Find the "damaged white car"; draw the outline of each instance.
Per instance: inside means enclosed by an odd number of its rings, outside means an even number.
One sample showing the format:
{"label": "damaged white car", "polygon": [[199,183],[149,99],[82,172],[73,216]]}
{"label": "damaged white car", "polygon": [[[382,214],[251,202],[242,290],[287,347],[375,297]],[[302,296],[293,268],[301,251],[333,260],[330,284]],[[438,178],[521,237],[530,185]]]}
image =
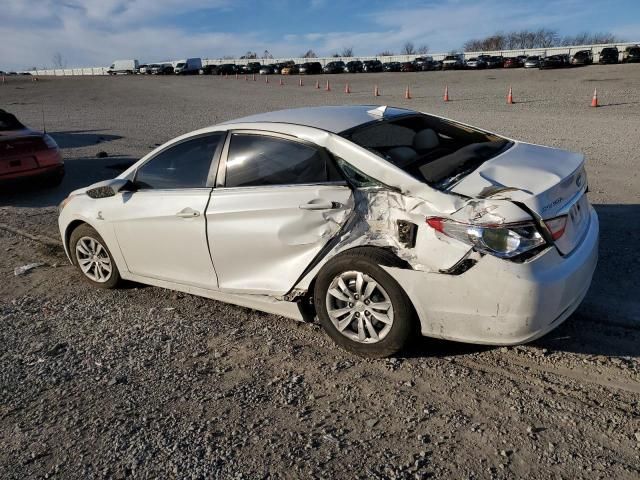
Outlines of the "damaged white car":
{"label": "damaged white car", "polygon": [[312,320],[316,315],[328,335],[344,348],[365,356],[393,355],[417,334],[466,342],[505,345],[531,341],[556,327],[576,309],[587,292],[597,262],[598,218],[588,201],[584,155],[523,143],[440,117],[399,108],[368,106],[340,106],[293,109],[251,116],[189,133],[160,146],[116,178],[71,193],[60,206],[59,227],[67,254],[85,278],[96,287],[112,288],[124,279],[195,294],[300,320]]}

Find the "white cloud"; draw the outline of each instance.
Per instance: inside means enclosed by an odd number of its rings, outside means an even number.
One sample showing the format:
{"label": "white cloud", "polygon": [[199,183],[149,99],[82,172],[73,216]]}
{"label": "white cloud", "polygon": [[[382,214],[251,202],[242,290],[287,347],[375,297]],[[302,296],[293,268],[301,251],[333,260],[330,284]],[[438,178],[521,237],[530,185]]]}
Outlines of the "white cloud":
{"label": "white cloud", "polygon": [[[598,5],[590,5],[580,0],[555,0],[552,8],[541,8],[537,2],[515,2],[508,0],[445,0],[416,7],[391,5],[380,10],[355,14],[354,25],[372,25],[367,32],[345,31],[311,31],[305,34],[292,34],[284,23],[280,32],[256,30],[235,34],[224,32],[225,27],[212,20],[211,24],[217,31],[205,31],[180,28],[169,20],[172,16],[195,14],[203,9],[233,9],[241,0],[0,0],[2,4],[0,18],[0,38],[12,40],[0,42],[0,65],[0,69],[20,69],[35,66],[51,66],[53,55],[59,51],[70,66],[90,66],[107,65],[115,58],[137,58],[142,61],[155,61],[192,56],[215,58],[228,54],[241,54],[249,50],[260,53],[266,48],[276,56],[297,56],[309,47],[321,55],[327,55],[352,46],[356,54],[369,55],[388,49],[398,52],[406,41],[412,41],[416,46],[428,44],[432,52],[442,52],[461,47],[465,40],[493,33],[497,30],[548,27],[567,34],[566,25],[581,25],[587,16],[597,16]],[[638,31],[632,24],[613,31],[630,38]],[[309,0],[304,9],[326,7],[325,0]],[[285,0],[272,0],[272,9],[293,7]]]}

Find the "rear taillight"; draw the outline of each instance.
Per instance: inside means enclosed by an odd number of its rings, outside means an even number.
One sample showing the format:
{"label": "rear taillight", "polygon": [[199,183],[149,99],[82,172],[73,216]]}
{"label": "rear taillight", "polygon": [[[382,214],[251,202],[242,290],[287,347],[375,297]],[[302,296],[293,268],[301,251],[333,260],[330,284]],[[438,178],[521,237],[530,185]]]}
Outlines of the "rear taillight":
{"label": "rear taillight", "polygon": [[551,234],[553,240],[556,240],[562,237],[565,231],[566,226],[567,222],[567,215],[562,216],[547,220],[544,222],[548,229]]}
{"label": "rear taillight", "polygon": [[463,223],[440,217],[428,217],[426,221],[428,225],[438,232],[467,244],[481,252],[486,253],[502,258],[512,258],[545,244],[544,239],[533,222],[503,224],[499,225],[479,225]]}

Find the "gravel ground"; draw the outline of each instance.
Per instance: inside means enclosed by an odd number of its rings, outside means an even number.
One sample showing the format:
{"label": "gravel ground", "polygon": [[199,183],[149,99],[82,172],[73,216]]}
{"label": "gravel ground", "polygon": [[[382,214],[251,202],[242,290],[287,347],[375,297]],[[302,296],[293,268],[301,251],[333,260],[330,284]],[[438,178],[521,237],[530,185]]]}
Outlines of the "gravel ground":
{"label": "gravel ground", "polygon": [[[640,119],[640,64],[553,71],[438,72],[307,77],[303,88],[291,77],[281,87],[273,76],[270,83],[208,77],[146,77],[27,79],[10,77],[0,88],[0,104],[34,127],[41,126],[43,106],[48,130],[63,148],[69,174],[58,189],[0,192],[0,471],[0,478],[58,477],[229,478],[637,478],[640,474],[640,306],[636,291],[640,280],[637,240],[640,233],[638,124]],[[108,292],[87,288],[57,246],[56,204],[72,189],[116,174],[159,143],[193,129],[243,115],[294,106],[342,103],[382,103],[404,105],[465,121],[516,138],[586,152],[592,200],[602,222],[601,257],[594,284],[582,307],[560,328],[533,344],[511,348],[489,348],[420,338],[403,356],[387,360],[363,360],[336,349],[315,324],[299,324],[279,317],[139,284]],[[24,275],[14,277],[13,268],[32,262],[44,264]],[[590,96],[597,85],[603,108],[589,109]],[[504,104],[508,85],[513,86],[516,105]],[[445,104],[440,98],[446,83],[453,101]],[[332,92],[312,88],[316,80],[323,86],[330,79]],[[405,85],[411,85],[413,100],[403,100]],[[376,100],[371,93],[376,82],[384,94]],[[354,93],[342,93],[346,80]]]}

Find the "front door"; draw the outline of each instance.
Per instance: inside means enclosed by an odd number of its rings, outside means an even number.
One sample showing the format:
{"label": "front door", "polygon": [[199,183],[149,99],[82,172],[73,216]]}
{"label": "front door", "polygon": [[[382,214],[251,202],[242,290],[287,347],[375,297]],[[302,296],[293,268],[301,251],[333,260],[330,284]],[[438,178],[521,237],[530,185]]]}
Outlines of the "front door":
{"label": "front door", "polygon": [[219,155],[223,142],[223,134],[210,134],[189,139],[170,146],[146,162],[137,170],[134,181],[138,191],[122,193],[122,207],[113,210],[111,221],[123,256],[129,271],[137,275],[207,288],[217,288],[217,278],[213,266],[206,237],[206,210],[212,188],[211,171],[216,169]]}

